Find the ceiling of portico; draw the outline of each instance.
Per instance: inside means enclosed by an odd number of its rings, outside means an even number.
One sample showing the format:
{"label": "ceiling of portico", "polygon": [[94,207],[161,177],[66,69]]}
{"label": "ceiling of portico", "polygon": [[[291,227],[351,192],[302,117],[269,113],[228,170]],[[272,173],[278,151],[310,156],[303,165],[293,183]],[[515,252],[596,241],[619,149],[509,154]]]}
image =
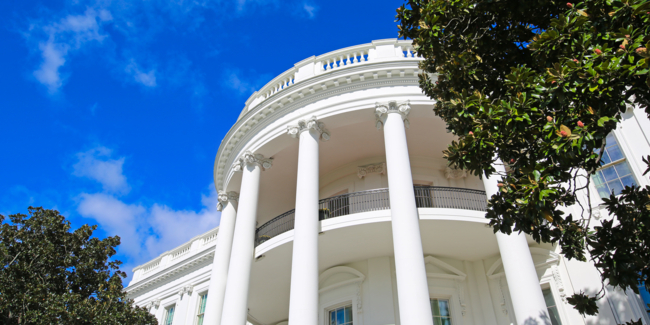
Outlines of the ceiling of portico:
{"label": "ceiling of portico", "polygon": [[[344,165],[375,159],[379,162],[385,161],[384,132],[375,127],[374,109],[365,109],[332,116],[322,119],[331,134],[330,141],[320,141],[320,173],[321,177]],[[285,134],[270,141],[261,148],[258,152],[274,159],[272,168],[262,173],[260,188],[258,220],[260,225],[274,217],[293,208],[295,204],[298,160],[298,140]],[[442,152],[454,137],[446,132],[444,122],[433,114],[431,105],[413,107],[409,116],[410,128],[406,130],[409,153],[412,157],[425,157],[437,159],[443,164]],[[238,191],[242,173],[237,173],[230,181],[228,189]]]}

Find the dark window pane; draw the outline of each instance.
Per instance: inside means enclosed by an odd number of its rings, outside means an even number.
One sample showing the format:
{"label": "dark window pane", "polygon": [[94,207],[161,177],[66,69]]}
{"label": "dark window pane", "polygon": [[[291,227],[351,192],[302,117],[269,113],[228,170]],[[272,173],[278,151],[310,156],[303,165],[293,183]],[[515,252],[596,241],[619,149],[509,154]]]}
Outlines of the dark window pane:
{"label": "dark window pane", "polygon": [[550,289],[544,289],[542,292],[547,306],[555,306],[554,298]]}
{"label": "dark window pane", "polygon": [[431,299],[431,304],[432,312],[433,316],[441,316],[440,311],[437,299]]}
{"label": "dark window pane", "polygon": [[440,315],[443,316],[450,316],[449,312],[448,301],[446,300],[440,300],[439,303],[440,311]]}
{"label": "dark window pane", "polygon": [[550,307],[552,308],[548,308],[548,310],[551,322],[551,325],[560,325],[562,324],[558,313],[557,307]]}
{"label": "dark window pane", "polygon": [[352,310],[351,306],[349,306],[345,308],[345,321],[351,323],[352,321]]}

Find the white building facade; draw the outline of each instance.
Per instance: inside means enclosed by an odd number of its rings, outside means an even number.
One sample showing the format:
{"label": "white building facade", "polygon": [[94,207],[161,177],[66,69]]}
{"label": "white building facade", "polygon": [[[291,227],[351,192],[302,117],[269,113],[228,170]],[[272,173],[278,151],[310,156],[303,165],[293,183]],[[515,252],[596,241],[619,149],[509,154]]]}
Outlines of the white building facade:
{"label": "white building facade", "polygon": [[[645,305],[639,295],[608,287],[597,317],[582,317],[565,300],[575,292],[595,293],[600,290],[600,276],[592,264],[566,260],[553,245],[539,244],[523,235],[494,234],[485,218],[486,198],[496,192],[498,179],[481,179],[448,167],[441,153],[455,137],[446,131],[444,122],[432,112],[433,102],[418,88],[419,58],[413,53],[410,41],[390,39],[347,48],[303,60],[267,84],[248,99],[240,117],[222,141],[214,166],[214,182],[220,194],[221,225],[135,269],[133,279],[125,291],[139,306],[147,306],[163,325],[284,325],[375,325],[618,324],[641,318],[646,325],[650,325]],[[643,111],[630,108],[608,142],[611,159],[602,169],[591,192],[595,209],[600,201],[599,192],[617,191],[627,184],[650,185],[642,175],[641,157],[650,155],[650,122]],[[596,218],[607,218],[607,212],[599,209]]]}

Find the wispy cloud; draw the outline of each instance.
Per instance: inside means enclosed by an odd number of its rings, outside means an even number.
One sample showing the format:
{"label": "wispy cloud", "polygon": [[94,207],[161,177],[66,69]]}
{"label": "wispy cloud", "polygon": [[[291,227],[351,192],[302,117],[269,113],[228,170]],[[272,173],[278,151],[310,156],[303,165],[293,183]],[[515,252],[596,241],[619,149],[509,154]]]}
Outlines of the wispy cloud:
{"label": "wispy cloud", "polygon": [[87,9],[84,14],[78,15],[68,15],[55,22],[46,24],[35,24],[31,26],[31,32],[27,34],[29,38],[42,39],[38,42],[38,48],[42,60],[38,68],[32,73],[37,81],[45,86],[50,94],[56,94],[63,85],[65,79],[61,74],[60,68],[64,66],[70,53],[80,49],[85,45],[92,42],[96,42],[101,43],[107,35],[102,32],[102,25],[112,20],[112,16],[108,10],[101,10]]}
{"label": "wispy cloud", "polygon": [[127,182],[126,176],[123,173],[123,167],[125,160],[124,156],[118,159],[111,159],[112,151],[105,147],[100,146],[90,150],[76,154],[77,161],[73,166],[73,176],[85,177],[98,182],[102,185],[104,191],[112,193],[125,194],[130,191],[130,187]]}
{"label": "wispy cloud", "polygon": [[134,81],[147,87],[151,87],[152,88],[157,86],[156,77],[156,69],[151,69],[145,72],[141,68],[135,61],[134,59],[131,59],[125,68],[125,72],[129,75],[132,76]]}
{"label": "wispy cloud", "polygon": [[317,13],[319,9],[316,5],[306,2],[305,1],[302,5],[303,8],[306,13],[308,18],[311,19],[315,18],[316,14]]}

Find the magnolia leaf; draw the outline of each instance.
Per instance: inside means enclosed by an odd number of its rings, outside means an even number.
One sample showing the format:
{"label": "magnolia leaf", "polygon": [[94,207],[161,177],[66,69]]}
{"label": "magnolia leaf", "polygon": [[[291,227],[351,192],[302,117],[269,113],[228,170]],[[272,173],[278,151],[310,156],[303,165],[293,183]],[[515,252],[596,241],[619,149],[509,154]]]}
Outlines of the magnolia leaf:
{"label": "magnolia leaf", "polygon": [[585,11],[581,10],[577,10],[578,13],[583,16],[587,17],[589,16]]}
{"label": "magnolia leaf", "polygon": [[546,210],[542,210],[542,214],[543,216],[547,221],[552,223],[553,222],[553,218],[550,212]]}

